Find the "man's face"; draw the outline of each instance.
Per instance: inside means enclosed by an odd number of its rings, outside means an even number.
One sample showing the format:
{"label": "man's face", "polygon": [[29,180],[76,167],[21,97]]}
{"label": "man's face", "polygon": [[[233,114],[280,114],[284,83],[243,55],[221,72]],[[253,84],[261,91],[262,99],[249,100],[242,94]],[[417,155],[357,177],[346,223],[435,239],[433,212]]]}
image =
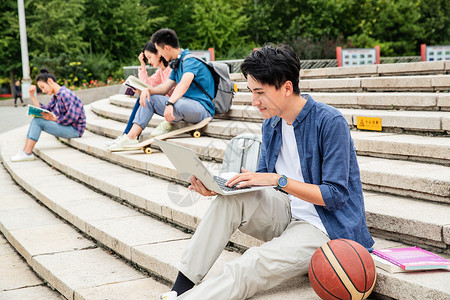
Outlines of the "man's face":
{"label": "man's face", "polygon": [[251,75],[247,75],[247,84],[252,94],[252,105],[258,108],[264,119],[268,119],[276,115],[280,116],[283,108],[283,99],[284,95],[282,86],[280,90],[276,90],[275,86],[268,85],[266,84],[262,84],[254,79]]}
{"label": "man's face", "polygon": [[161,47],[156,43],[155,42],[155,46],[158,51],[159,54],[161,54],[161,56],[165,58],[168,62],[173,59],[169,54],[169,46],[165,45],[162,47]]}

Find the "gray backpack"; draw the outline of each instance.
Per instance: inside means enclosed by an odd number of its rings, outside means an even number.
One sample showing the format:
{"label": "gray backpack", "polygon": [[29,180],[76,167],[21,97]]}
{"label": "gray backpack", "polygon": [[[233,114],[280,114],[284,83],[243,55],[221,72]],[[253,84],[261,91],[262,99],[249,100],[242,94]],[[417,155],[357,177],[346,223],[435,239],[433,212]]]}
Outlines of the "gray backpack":
{"label": "gray backpack", "polygon": [[215,85],[215,93],[214,97],[208,94],[205,90],[199,83],[194,80],[194,84],[206,95],[210,98],[214,105],[216,114],[222,114],[228,112],[232,104],[232,100],[235,92],[234,87],[234,83],[230,80],[229,71],[229,67],[225,63],[215,62],[206,62],[202,59],[192,54],[187,54],[183,59],[183,61],[188,58],[193,57],[201,61],[207,66],[211,73],[213,77]]}
{"label": "gray backpack", "polygon": [[234,172],[241,173],[241,167],[243,167],[251,172],[255,172],[257,168],[259,160],[260,150],[262,139],[261,135],[257,134],[249,133],[245,133],[237,136],[231,139],[228,143],[226,147],[225,153],[222,165],[221,173],[230,172]]}

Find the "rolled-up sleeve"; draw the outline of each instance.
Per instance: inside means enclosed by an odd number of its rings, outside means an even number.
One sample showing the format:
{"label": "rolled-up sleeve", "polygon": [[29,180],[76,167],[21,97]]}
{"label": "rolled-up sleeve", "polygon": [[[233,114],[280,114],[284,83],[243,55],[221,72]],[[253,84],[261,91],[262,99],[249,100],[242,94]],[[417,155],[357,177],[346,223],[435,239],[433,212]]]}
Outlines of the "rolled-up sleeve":
{"label": "rolled-up sleeve", "polygon": [[350,152],[351,142],[349,129],[346,121],[343,117],[339,116],[328,121],[329,124],[325,124],[321,133],[323,161],[321,173],[322,175],[322,181],[319,187],[327,210],[332,211],[338,210],[343,207],[350,197],[348,188],[349,180]]}

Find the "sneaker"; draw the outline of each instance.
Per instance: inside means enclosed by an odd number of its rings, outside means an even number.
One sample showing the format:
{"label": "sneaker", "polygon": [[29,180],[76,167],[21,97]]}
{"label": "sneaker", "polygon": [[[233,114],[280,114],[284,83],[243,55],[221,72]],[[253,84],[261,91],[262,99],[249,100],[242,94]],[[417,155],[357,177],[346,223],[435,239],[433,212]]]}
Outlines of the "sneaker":
{"label": "sneaker", "polygon": [[124,135],[120,137],[118,141],[111,145],[106,148],[107,150],[112,152],[121,151],[126,151],[137,150],[141,149],[139,147],[133,148],[126,148],[123,146],[128,145],[134,145],[139,143],[137,139],[132,140],[126,135]]}
{"label": "sneaker", "polygon": [[175,291],[171,291],[160,295],[159,298],[159,300],[175,300],[177,297],[177,292]]}
{"label": "sneaker", "polygon": [[168,133],[174,130],[178,129],[178,128],[177,124],[172,124],[166,121],[162,121],[151,133],[151,136],[155,137],[163,134]]}
{"label": "sneaker", "polygon": [[110,146],[119,141],[122,136],[121,134],[120,136],[119,136],[115,139],[111,141],[109,141],[106,143],[105,144],[106,146]]}
{"label": "sneaker", "polygon": [[14,155],[10,158],[12,162],[13,162],[32,161],[36,159],[34,153],[28,154],[22,150],[16,154]]}

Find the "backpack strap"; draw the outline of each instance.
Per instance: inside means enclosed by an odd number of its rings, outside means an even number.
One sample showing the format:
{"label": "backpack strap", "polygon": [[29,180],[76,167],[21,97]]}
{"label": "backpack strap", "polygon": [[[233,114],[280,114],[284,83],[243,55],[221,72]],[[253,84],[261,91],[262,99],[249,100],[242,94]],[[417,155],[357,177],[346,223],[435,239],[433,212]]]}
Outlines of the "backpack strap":
{"label": "backpack strap", "polygon": [[262,140],[261,135],[248,133],[243,136],[245,141],[247,145],[245,145],[246,148],[243,153],[242,163],[242,167],[243,167],[249,171],[254,172],[255,172],[258,166],[260,153],[260,148]]}
{"label": "backpack strap", "polygon": [[[203,59],[198,57],[193,54],[187,54],[183,59],[181,63],[181,67],[183,70],[182,63],[183,63],[185,59],[193,57],[200,61],[207,66],[207,64]],[[196,82],[195,77],[192,82],[212,101],[213,99],[200,84]]]}

